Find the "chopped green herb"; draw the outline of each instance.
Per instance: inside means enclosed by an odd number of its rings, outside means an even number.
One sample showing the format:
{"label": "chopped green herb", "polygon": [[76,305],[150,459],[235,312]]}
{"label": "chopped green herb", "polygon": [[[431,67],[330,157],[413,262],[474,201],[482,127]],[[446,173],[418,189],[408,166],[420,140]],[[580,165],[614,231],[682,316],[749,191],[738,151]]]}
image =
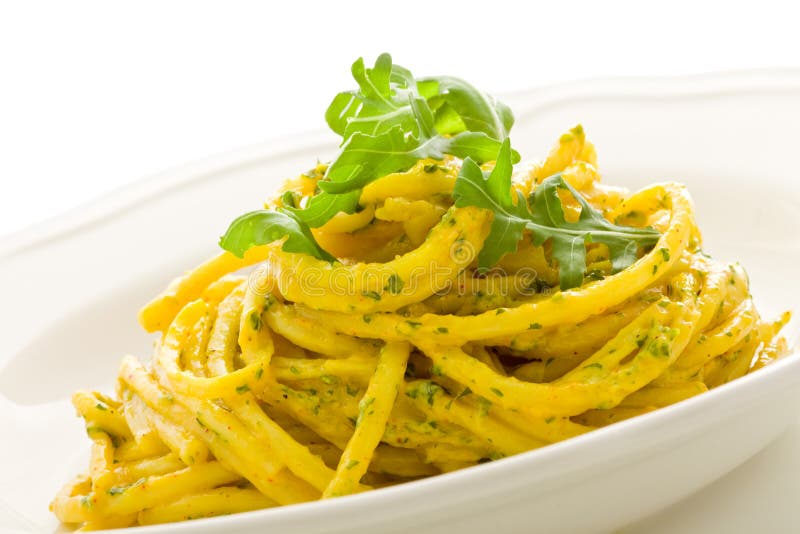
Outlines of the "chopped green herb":
{"label": "chopped green herb", "polygon": [[483,417],[488,416],[490,409],[493,403],[487,399],[483,397],[478,397],[479,413],[482,418]]}
{"label": "chopped green herb", "polygon": [[366,415],[370,415],[366,412],[374,402],[376,398],[369,396],[370,397],[364,396],[359,403],[359,414],[357,419],[356,426],[360,425],[361,422]]}
{"label": "chopped green herb", "polygon": [[120,495],[129,489],[134,488],[140,486],[146,482],[147,478],[145,477],[141,477],[134,482],[128,485],[122,486],[115,486],[108,489],[107,493],[112,496]]}
{"label": "chopped green herb", "polygon": [[404,286],[404,282],[398,275],[393,273],[389,278],[386,285],[383,289],[390,293],[395,294],[399,294]]}
{"label": "chopped green herb", "polygon": [[346,466],[347,471],[357,466],[360,462],[358,460],[350,459]]}
{"label": "chopped green herb", "polygon": [[262,326],[261,316],[258,312],[254,311],[249,315],[249,320],[251,328],[256,331],[260,331]]}
{"label": "chopped green herb", "polygon": [[436,394],[444,390],[439,385],[431,381],[426,381],[421,383],[417,386],[406,392],[407,396],[413,399],[417,398],[421,395],[427,402],[429,406],[433,406]]}
{"label": "chopped green herb", "polygon": [[465,387],[455,398],[455,400],[458,400],[472,393],[472,391],[469,387]]}

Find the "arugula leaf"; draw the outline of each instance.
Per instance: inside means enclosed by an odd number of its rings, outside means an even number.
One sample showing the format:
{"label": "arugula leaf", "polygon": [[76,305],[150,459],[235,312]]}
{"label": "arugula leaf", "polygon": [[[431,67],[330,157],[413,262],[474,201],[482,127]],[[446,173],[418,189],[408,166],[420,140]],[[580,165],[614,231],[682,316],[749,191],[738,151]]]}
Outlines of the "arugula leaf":
{"label": "arugula leaf", "polygon": [[391,56],[384,53],[376,59],[375,67],[371,69],[365,68],[363,58],[356,60],[351,68],[351,73],[359,86],[359,90],[339,93],[334,99],[326,112],[326,120],[333,131],[342,136],[345,140],[357,132],[377,135],[398,125],[405,131],[413,130],[415,122],[408,104],[409,96],[416,96],[415,85],[409,72],[401,67],[392,65]]}
{"label": "arugula leaf", "polygon": [[379,177],[410,168],[417,160],[413,152],[417,143],[413,138],[406,136],[401,128],[395,127],[375,136],[358,132],[351,135],[345,142],[338,157],[331,163],[326,174],[326,179],[317,183],[323,192],[339,194],[357,190]]}
{"label": "arugula leaf", "polygon": [[[392,173],[406,171],[421,159],[441,160],[448,154],[461,158],[470,158],[480,163],[494,159],[515,120],[509,108],[460,79],[452,77],[435,77],[418,80],[406,69],[392,63],[390,54],[381,54],[372,69],[366,68],[361,57],[352,66],[351,71],[359,90],[342,92],[335,97],[326,112],[326,120],[331,129],[344,137],[339,153],[318,185],[323,194],[339,195],[359,190],[372,181]],[[332,198],[324,197],[302,210],[295,211],[298,217],[312,227],[319,227],[335,214],[334,206],[347,213],[353,213],[358,205],[351,200],[334,202]],[[514,160],[519,161],[519,155],[513,151]]]}
{"label": "arugula leaf", "polygon": [[286,205],[287,210],[292,212],[298,219],[308,226],[313,228],[317,228],[323,225],[339,212],[354,213],[357,209],[360,196],[360,190],[356,190],[343,194],[333,194],[321,192],[309,199],[304,208],[300,209]]}
{"label": "arugula leaf", "polygon": [[281,248],[288,252],[308,254],[323,260],[334,261],[334,257],[318,245],[306,224],[299,220],[295,214],[287,210],[280,209],[276,211],[268,210],[257,210],[240,216],[232,222],[225,234],[221,237],[219,243],[220,247],[232,253],[238,257],[243,257],[246,251],[253,246],[268,244],[283,238],[287,238]]}
{"label": "arugula leaf", "polygon": [[[581,286],[586,268],[585,257],[585,244],[593,242],[607,244],[612,265],[612,272],[616,273],[633,264],[638,258],[639,248],[653,247],[660,237],[660,233],[651,227],[641,228],[617,225],[609,221],[597,210],[592,207],[561,175],[558,174],[545,180],[534,192],[532,202],[532,223],[527,223],[527,228],[532,231],[534,244],[540,245],[550,237],[553,241],[553,256],[558,262],[562,289]],[[576,222],[566,222],[558,190],[566,188],[581,206],[579,218]]]}
{"label": "arugula leaf", "polygon": [[490,173],[484,173],[476,163],[469,158],[464,161],[453,190],[453,195],[456,207],[475,206],[487,209],[495,213],[490,231],[478,256],[479,267],[483,269],[491,267],[506,253],[516,251],[526,225],[526,221],[528,214],[524,196],[517,191],[516,204],[513,200],[510,178],[511,174],[510,143],[506,140],[497,156],[496,165]]}
{"label": "arugula leaf", "polygon": [[434,84],[438,93],[437,98],[429,98],[429,103],[436,112],[436,124],[439,131],[444,134],[450,134],[465,130],[485,133],[491,138],[501,140],[508,136],[514,121],[513,113],[509,107],[495,99],[491,96],[478,90],[466,82],[458,78],[447,76],[424,79],[426,83]]}
{"label": "arugula leaf", "polygon": [[[558,174],[545,179],[534,191],[531,197],[531,207],[519,191],[514,199],[511,186],[512,162],[509,142],[507,138],[498,154],[495,168],[489,173],[484,173],[472,159],[465,160],[456,182],[453,193],[456,207],[475,206],[490,210],[494,215],[490,232],[478,257],[479,267],[484,270],[495,264],[504,254],[516,251],[525,229],[531,231],[533,243],[538,246],[549,240],[552,244],[552,255],[559,265],[560,286],[562,290],[580,286],[583,282],[586,265],[586,244],[593,242],[606,244],[609,249],[613,271],[618,272],[636,261],[639,248],[654,246],[661,234],[651,228],[638,228],[615,225],[607,220]],[[581,206],[580,218],[573,223],[565,219],[562,202],[558,194],[559,189],[567,189]]]}

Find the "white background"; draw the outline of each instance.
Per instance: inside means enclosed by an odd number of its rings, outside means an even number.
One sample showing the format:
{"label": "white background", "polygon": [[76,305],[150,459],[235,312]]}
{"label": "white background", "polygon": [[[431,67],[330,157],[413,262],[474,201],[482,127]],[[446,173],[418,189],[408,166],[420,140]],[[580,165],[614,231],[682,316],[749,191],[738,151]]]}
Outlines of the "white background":
{"label": "white background", "polygon": [[0,236],[45,219],[138,178],[207,155],[301,131],[324,127],[323,111],[336,91],[350,87],[349,64],[361,54],[370,62],[380,51],[391,51],[396,61],[419,75],[452,73],[494,93],[567,80],[626,75],[669,75],[744,68],[797,66],[800,62],[797,19],[786,4],[758,1],[743,7],[738,3],[668,2],[506,2],[495,0],[476,2],[395,1],[391,2],[241,2],[153,1],[117,2],[107,1],[5,2],[0,8]]}

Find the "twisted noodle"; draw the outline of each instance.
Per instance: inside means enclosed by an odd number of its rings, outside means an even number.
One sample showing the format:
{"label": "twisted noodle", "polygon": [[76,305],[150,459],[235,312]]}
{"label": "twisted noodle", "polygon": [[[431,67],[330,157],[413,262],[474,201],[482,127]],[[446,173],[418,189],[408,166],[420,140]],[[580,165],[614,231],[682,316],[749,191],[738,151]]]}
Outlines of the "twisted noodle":
{"label": "twisted noodle", "polygon": [[[595,273],[581,288],[553,291],[559,276],[548,249],[524,241],[490,273],[477,275],[474,260],[488,233],[492,214],[476,207],[454,208],[450,196],[460,162],[421,162],[409,171],[383,177],[364,188],[359,213],[338,215],[313,233],[319,242],[341,259],[334,264],[281,250],[280,243],[252,248],[241,260],[225,252],[179,278],[139,313],[146,330],[162,332],[151,361],[146,366],[130,355],[121,362],[117,400],[92,392],[77,392],[72,399],[93,442],[88,474],[72,480],[55,498],[51,507],[60,520],[93,529],[206,517],[349,494],[464,467],[541,447],[694,396],[765,365],[788,352],[780,331],[789,314],[770,324],[761,320],[749,294],[747,277],[740,266],[717,263],[702,253],[691,200],[682,185],[662,182],[632,194],[599,184],[594,148],[577,128],[564,135],[546,160],[518,175],[514,187],[526,195],[546,177],[558,172],[610,220],[634,226],[655,226],[662,234],[657,244],[629,267],[614,275],[605,245],[587,245],[588,272]],[[313,193],[315,180],[304,176],[284,186],[302,197]],[[564,195],[565,213],[577,216],[578,203]],[[248,277],[234,273],[257,264]]]}

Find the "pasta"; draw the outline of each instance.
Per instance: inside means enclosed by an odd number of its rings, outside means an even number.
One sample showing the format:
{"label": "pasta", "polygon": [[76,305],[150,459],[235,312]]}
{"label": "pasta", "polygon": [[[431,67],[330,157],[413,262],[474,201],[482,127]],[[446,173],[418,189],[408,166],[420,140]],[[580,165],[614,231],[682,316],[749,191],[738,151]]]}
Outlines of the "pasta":
{"label": "pasta", "polygon": [[[652,227],[661,234],[654,246],[638,251],[631,265],[619,271],[605,243],[586,244],[586,278],[581,286],[561,290],[553,245],[525,240],[488,271],[478,269],[477,258],[489,237],[492,213],[475,206],[455,206],[451,195],[463,162],[450,155],[439,161],[423,159],[408,170],[379,178],[360,190],[360,212],[340,213],[311,232],[320,246],[338,258],[333,262],[282,249],[282,241],[254,246],[241,258],[225,251],[178,278],[140,311],[141,326],[160,335],[149,363],[127,355],[120,366],[116,398],[81,390],[72,399],[92,442],[88,472],[65,485],[50,507],[60,520],[87,530],[193,519],[342,496],[463,468],[541,447],[690,398],[769,364],[789,351],[780,330],[789,320],[788,312],[774,321],[763,321],[753,304],[742,266],[714,261],[703,253],[690,197],[682,184],[660,182],[633,193],[600,183],[595,150],[579,126],[564,134],[543,163],[519,167],[511,188],[527,199],[548,177],[559,174],[582,198],[558,190],[567,219],[581,217],[581,198],[610,221],[636,228]],[[322,163],[315,171],[289,181],[267,207],[284,207],[289,197],[309,198],[326,167]]]}

